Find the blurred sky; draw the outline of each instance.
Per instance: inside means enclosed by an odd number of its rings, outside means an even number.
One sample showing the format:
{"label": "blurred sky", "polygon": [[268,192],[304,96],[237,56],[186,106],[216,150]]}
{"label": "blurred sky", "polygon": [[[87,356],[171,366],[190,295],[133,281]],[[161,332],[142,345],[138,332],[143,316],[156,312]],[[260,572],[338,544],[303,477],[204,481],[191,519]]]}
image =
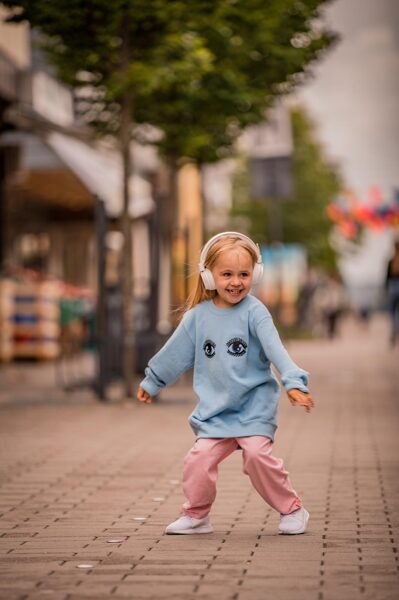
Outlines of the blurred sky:
{"label": "blurred sky", "polygon": [[[364,200],[367,196],[367,190],[373,185],[379,186],[385,198],[391,199],[395,188],[399,189],[399,0],[333,0],[325,10],[326,19],[333,30],[340,34],[341,40],[314,69],[314,78],[301,89],[298,95],[303,104],[308,107],[311,116],[318,126],[318,137],[324,144],[328,156],[339,163],[346,186],[352,188]],[[343,261],[343,271],[346,281],[360,287],[381,284],[385,275],[386,261],[392,246],[392,232],[380,233],[369,232],[363,249]]]}
{"label": "blurred sky", "polygon": [[324,143],[329,155],[339,161],[347,184],[363,197],[369,185],[380,185],[386,197],[391,197],[393,187],[399,187],[399,0],[333,0],[325,10],[326,18],[331,27],[341,35],[342,39],[314,69],[315,77],[299,93],[319,126],[319,136]]}

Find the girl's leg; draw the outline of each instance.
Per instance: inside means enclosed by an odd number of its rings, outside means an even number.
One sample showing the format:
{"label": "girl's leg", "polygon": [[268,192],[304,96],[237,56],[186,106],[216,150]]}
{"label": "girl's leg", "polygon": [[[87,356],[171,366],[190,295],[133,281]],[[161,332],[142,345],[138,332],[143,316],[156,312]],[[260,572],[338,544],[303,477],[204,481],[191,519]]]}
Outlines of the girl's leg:
{"label": "girl's leg", "polygon": [[229,455],[237,448],[237,440],[234,438],[213,439],[207,438],[199,438],[184,460],[183,479],[183,491],[188,500],[183,505],[182,509],[185,515],[198,519],[202,518],[209,513],[216,496],[216,485],[218,470],[218,464]]}
{"label": "girl's leg", "polygon": [[236,438],[243,451],[244,473],[248,474],[254,487],[266,502],[281,514],[288,514],[300,508],[302,504],[300,499],[293,488],[288,477],[288,472],[283,469],[283,461],[272,456],[272,450],[273,444],[270,439],[262,436],[250,436],[252,437]]}

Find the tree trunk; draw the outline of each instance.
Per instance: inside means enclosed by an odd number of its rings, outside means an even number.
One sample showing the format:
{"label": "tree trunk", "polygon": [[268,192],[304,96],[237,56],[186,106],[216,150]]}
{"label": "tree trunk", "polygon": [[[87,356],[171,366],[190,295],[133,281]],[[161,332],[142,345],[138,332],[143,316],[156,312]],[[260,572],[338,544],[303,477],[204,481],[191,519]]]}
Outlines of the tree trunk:
{"label": "tree trunk", "polygon": [[171,240],[177,229],[178,211],[178,176],[179,168],[177,159],[169,159],[169,166],[170,170],[169,179],[169,193],[167,207],[165,213],[166,228],[169,233]]}
{"label": "tree trunk", "polygon": [[[123,234],[124,242],[122,261],[122,315],[123,328],[122,371],[126,397],[131,399],[133,395],[133,385],[136,368],[135,354],[134,323],[133,271],[132,252],[132,222],[129,212],[129,181],[132,170],[132,160],[130,147],[133,124],[132,120],[133,108],[133,93],[126,90],[121,101],[120,146],[123,169],[123,209],[121,221],[121,230]],[[129,35],[129,17],[127,13],[123,20],[121,61],[122,73],[127,73],[130,60]]]}
{"label": "tree trunk", "polygon": [[107,400],[106,390],[109,377],[109,371],[107,368],[107,345],[106,341],[107,335],[107,321],[105,295],[105,270],[106,266],[105,243],[105,238],[107,225],[104,201],[97,197],[95,199],[95,223],[97,247],[97,262],[98,260],[97,273],[98,277],[97,282],[98,289],[97,296],[96,326],[97,338],[96,392],[100,400]]}
{"label": "tree trunk", "polygon": [[165,212],[166,219],[165,221],[168,243],[172,255],[171,286],[171,299],[172,309],[175,310],[181,303],[180,295],[176,292],[177,274],[179,265],[176,263],[177,259],[176,252],[176,245],[178,242],[179,229],[178,228],[178,220],[179,216],[178,211],[178,177],[179,167],[176,159],[169,159],[169,166],[170,170],[169,177],[169,190],[167,206]]}

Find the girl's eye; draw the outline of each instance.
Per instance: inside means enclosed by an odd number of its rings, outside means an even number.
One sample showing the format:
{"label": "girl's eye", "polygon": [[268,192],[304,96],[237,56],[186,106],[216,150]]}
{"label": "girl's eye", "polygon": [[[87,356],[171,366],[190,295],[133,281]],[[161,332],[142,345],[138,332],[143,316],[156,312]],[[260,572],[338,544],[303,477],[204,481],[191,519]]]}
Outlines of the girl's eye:
{"label": "girl's eye", "polygon": [[247,344],[243,339],[239,338],[232,338],[232,339],[228,341],[226,345],[227,347],[227,351],[230,355],[237,356],[241,356],[245,354],[247,348]]}
{"label": "girl's eye", "polygon": [[205,353],[205,354],[208,358],[212,358],[215,354],[215,343],[211,340],[208,339],[204,342],[203,349]]}

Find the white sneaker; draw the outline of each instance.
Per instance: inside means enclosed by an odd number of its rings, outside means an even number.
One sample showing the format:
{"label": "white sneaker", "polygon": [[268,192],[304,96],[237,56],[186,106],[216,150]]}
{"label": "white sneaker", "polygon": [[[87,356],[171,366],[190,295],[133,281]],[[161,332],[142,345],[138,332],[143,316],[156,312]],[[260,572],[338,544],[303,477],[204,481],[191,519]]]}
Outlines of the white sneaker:
{"label": "white sneaker", "polygon": [[167,534],[189,534],[212,533],[213,529],[208,516],[201,519],[197,519],[184,515],[178,519],[167,526],[165,532]]}
{"label": "white sneaker", "polygon": [[285,515],[281,515],[279,527],[279,534],[285,534],[292,535],[305,533],[309,519],[309,514],[307,510],[303,507],[302,507],[289,514]]}

